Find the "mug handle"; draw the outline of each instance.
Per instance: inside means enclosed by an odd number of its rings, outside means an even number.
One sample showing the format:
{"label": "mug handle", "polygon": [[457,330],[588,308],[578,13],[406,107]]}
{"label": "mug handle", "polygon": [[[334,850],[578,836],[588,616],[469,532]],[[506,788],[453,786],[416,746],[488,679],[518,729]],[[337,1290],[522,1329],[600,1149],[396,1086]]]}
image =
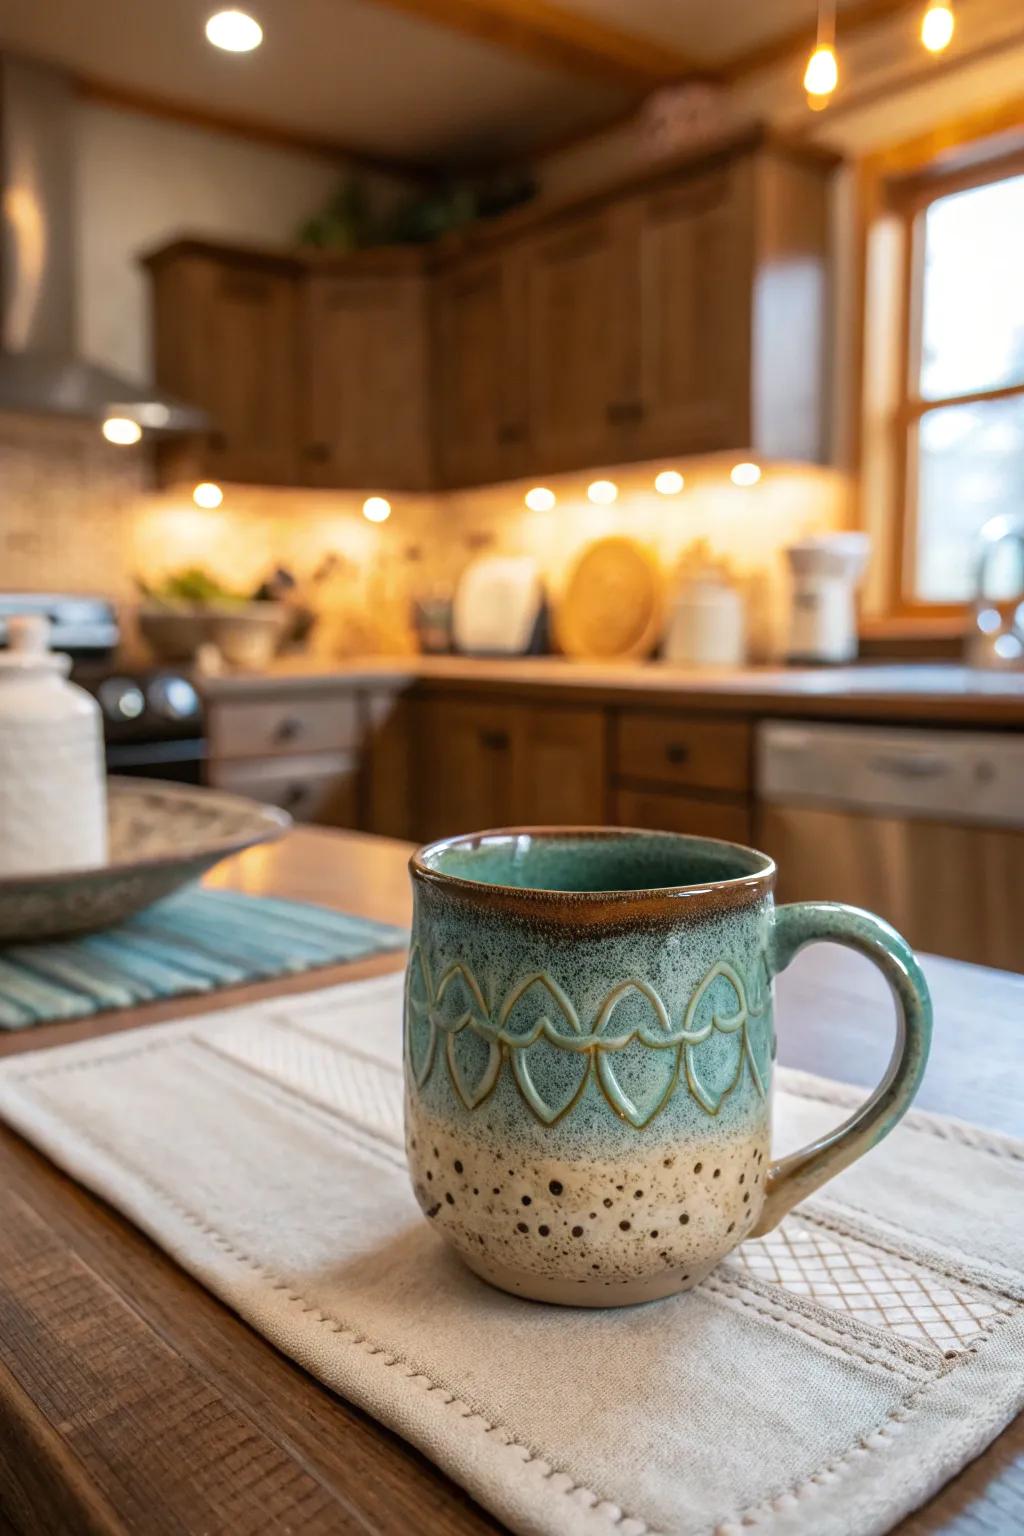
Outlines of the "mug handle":
{"label": "mug handle", "polygon": [[932,1008],[927,982],[909,945],[887,922],[863,910],[840,903],[806,902],[782,906],[775,911],[768,960],[772,977],[786,967],[802,947],[821,940],[840,944],[871,958],[890,984],[897,1006],[897,1039],[885,1075],[874,1093],[855,1113],[827,1136],[769,1165],[763,1209],[749,1236],[760,1236],[772,1230],[794,1206],[884,1138],[905,1114],[920,1084],[929,1051],[932,1026]]}

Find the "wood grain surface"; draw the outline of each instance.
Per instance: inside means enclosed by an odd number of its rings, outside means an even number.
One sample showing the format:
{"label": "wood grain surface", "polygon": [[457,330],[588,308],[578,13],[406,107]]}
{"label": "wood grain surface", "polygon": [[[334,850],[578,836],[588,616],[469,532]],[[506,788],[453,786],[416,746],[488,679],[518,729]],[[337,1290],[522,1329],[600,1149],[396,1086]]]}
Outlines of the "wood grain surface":
{"label": "wood grain surface", "polygon": [[[0,1129],[0,1532],[21,1536],[259,1536],[268,1533],[470,1536],[502,1529],[417,1451],[326,1389],[276,1351],[108,1207],[64,1176],[11,1132]],[[943,961],[926,963],[936,1000],[936,1044],[920,1103],[1019,1135],[1024,1129],[1024,978]],[[822,950],[801,956],[779,985],[781,1060],[861,1084],[876,1080],[888,1050],[889,1006],[883,983],[851,955]],[[409,921],[405,844],[345,834],[300,829],[274,848],[252,850],[219,870],[209,883],[315,901],[393,922]],[[1024,1529],[1024,1421],[1020,1421],[901,1529],[906,1536],[999,1536]],[[402,957],[387,956],[306,976],[116,1014],[0,1036],[0,1051],[22,1051],[266,995],[397,967]],[[964,1054],[961,1041],[983,1024],[984,1049]]]}

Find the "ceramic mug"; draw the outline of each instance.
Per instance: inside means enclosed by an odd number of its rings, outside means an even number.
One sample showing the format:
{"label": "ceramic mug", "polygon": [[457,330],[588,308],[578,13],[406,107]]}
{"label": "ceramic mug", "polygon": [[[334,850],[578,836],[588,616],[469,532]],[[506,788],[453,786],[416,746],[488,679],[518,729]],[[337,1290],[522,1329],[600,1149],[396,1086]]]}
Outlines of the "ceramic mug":
{"label": "ceramic mug", "polygon": [[[555,828],[487,832],[433,843],[412,856],[414,919],[405,1000],[406,1147],[415,1193],[424,1214],[478,1276],[510,1292],[548,1302],[590,1306],[627,1305],[689,1289],[739,1242],[772,1229],[789,1209],[883,1138],[905,1113],[921,1080],[930,1041],[931,1011],[926,983],[908,944],[883,920],[855,908],[818,901],[774,908],[772,859],[740,845],[674,834],[617,829]],[[871,957],[890,983],[900,1014],[897,1045],[884,1080],[862,1108],[830,1136],[776,1163],[770,1159],[772,1068],[775,1052],[771,980],[803,946],[818,939],[840,943]]]}

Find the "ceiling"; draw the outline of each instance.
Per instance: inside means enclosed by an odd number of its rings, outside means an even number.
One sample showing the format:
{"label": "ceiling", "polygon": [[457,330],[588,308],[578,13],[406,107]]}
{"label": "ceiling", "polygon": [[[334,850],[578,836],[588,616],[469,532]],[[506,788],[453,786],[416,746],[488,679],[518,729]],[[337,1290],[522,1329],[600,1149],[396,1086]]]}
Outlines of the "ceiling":
{"label": "ceiling", "polygon": [[[620,115],[661,77],[678,78],[687,68],[716,68],[746,51],[813,24],[814,0],[546,0],[240,0],[264,25],[265,45],[250,55],[223,54],[206,43],[202,27],[216,0],[4,0],[0,12],[0,47],[64,65],[91,82],[220,118],[244,121],[360,153],[418,164],[510,158]],[[485,35],[495,14],[504,31]]]}

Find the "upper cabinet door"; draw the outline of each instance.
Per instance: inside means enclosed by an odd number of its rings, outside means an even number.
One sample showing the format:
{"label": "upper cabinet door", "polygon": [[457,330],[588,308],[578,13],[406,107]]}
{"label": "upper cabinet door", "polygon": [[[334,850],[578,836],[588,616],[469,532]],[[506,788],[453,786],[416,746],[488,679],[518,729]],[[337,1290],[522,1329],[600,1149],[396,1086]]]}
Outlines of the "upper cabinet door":
{"label": "upper cabinet door", "polygon": [[627,420],[633,431],[632,455],[648,457],[740,447],[750,442],[752,286],[754,190],[748,161],[722,167],[630,201],[629,208],[637,287],[635,374]]}
{"label": "upper cabinet door", "polygon": [[208,272],[208,325],[197,329],[192,341],[206,353],[200,374],[205,376],[204,395],[198,401],[208,410],[216,425],[208,443],[210,472],[223,478],[268,483],[294,484],[297,477],[296,323],[297,293],[293,275],[221,263]]}
{"label": "upper cabinet door", "polygon": [[562,222],[556,232],[533,238],[526,247],[526,332],[528,349],[531,467],[537,471],[577,468],[606,461],[619,451],[619,433],[625,401],[629,317],[625,302],[629,295],[627,230],[620,206],[615,205]]}
{"label": "upper cabinet door", "polygon": [[345,276],[313,272],[304,283],[302,370],[303,395],[301,460],[303,481],[314,485],[393,489],[424,489],[429,482],[430,471],[426,411],[426,324],[423,282],[417,274]]}
{"label": "upper cabinet door", "polygon": [[526,416],[522,314],[522,262],[515,249],[462,260],[442,271],[434,281],[433,324],[435,400],[434,413],[438,465],[442,482],[451,485],[499,480],[515,474],[525,460]]}

